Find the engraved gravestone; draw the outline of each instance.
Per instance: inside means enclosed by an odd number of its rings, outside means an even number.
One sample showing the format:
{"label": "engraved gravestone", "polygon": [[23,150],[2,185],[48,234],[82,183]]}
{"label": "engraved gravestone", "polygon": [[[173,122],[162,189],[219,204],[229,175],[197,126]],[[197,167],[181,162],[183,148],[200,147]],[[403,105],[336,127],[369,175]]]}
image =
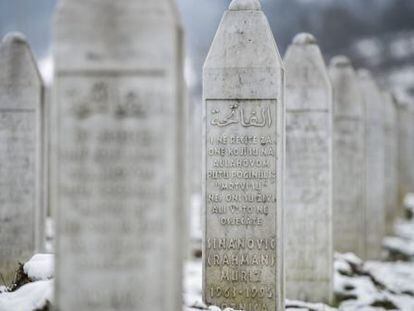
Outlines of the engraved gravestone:
{"label": "engraved gravestone", "polygon": [[333,260],[332,227],[332,140],[331,132],[332,116],[332,87],[322,55],[314,37],[309,34],[299,34],[294,39],[287,51],[284,60],[286,72],[286,193],[285,197],[286,245],[286,295],[288,299],[329,303],[332,297]]}
{"label": "engraved gravestone", "polygon": [[358,71],[358,79],[364,106],[366,111],[365,118],[365,143],[366,175],[365,185],[366,193],[366,256],[370,259],[379,259],[381,256],[382,240],[385,235],[385,227],[384,164],[384,103],[378,88],[370,73],[366,70],[362,69]]}
{"label": "engraved gravestone", "polygon": [[52,173],[52,202],[57,210],[56,283],[56,303],[58,310],[126,310],[176,311],[182,309],[181,295],[182,217],[183,178],[182,174],[184,149],[181,130],[183,111],[181,40],[182,34],[173,1],[167,0],[140,1],[86,0],[63,0],[58,7],[55,18],[54,47],[56,75],[55,79],[54,142],[55,166]]}
{"label": "engraved gravestone", "polygon": [[384,190],[386,209],[386,233],[390,235],[394,233],[393,227],[395,219],[399,216],[398,213],[398,128],[396,107],[393,95],[388,92],[382,92],[382,99],[384,103],[384,162],[385,192]]}
{"label": "engraved gravestone", "polygon": [[281,59],[267,20],[257,0],[234,0],[224,15],[211,47],[204,66],[203,80],[204,88],[204,144],[203,190],[205,209],[203,265],[203,294],[205,303],[247,311],[284,310],[283,239],[282,219],[284,148],[284,72]]}
{"label": "engraved gravestone", "polygon": [[4,38],[0,45],[0,187],[0,273],[5,282],[10,283],[13,278],[19,262],[25,262],[37,251],[41,250],[43,244],[44,218],[41,204],[41,159],[42,155],[41,146],[42,140],[41,135],[42,94],[43,88],[40,76],[31,51],[24,37],[17,33],[11,33]]}
{"label": "engraved gravestone", "polygon": [[361,257],[365,257],[365,244],[364,240],[365,232],[365,185],[364,180],[365,174],[364,135],[364,109],[356,75],[350,60],[342,55],[332,58],[329,70],[334,93],[333,108],[333,226],[334,250],[340,252],[352,252]]}

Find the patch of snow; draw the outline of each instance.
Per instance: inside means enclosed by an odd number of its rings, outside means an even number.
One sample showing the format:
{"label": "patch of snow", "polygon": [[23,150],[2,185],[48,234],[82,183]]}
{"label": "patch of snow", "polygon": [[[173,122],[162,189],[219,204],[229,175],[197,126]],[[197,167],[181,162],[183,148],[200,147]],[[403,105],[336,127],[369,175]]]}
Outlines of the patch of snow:
{"label": "patch of snow", "polygon": [[405,238],[397,237],[386,237],[383,242],[383,247],[391,253],[393,253],[388,256],[392,258],[392,254],[399,254],[403,256],[408,260],[414,259],[414,241],[403,239]]}
{"label": "patch of snow", "polygon": [[54,274],[54,255],[50,254],[35,254],[23,267],[24,271],[29,278],[34,281],[47,280],[53,278]]}
{"label": "patch of snow", "polygon": [[374,279],[385,287],[391,292],[398,294],[404,294],[411,293],[414,300],[414,263],[406,262],[382,262],[368,261],[364,266],[365,270],[372,275]]}
{"label": "patch of snow", "polygon": [[0,294],[0,311],[29,311],[44,308],[48,301],[53,303],[53,280],[45,280],[27,284],[20,288],[14,292],[8,292]]}
{"label": "patch of snow", "polygon": [[339,310],[384,310],[388,309],[409,310],[414,310],[414,263],[406,262],[385,262],[369,261],[364,263],[354,255],[346,254],[336,254],[335,272],[334,279],[334,291],[338,300],[340,301]]}
{"label": "patch of snow", "polygon": [[[405,209],[409,210],[413,216],[414,214],[414,193],[410,193],[405,196],[403,204]],[[414,228],[413,231],[414,233]],[[414,74],[413,75],[414,77]]]}

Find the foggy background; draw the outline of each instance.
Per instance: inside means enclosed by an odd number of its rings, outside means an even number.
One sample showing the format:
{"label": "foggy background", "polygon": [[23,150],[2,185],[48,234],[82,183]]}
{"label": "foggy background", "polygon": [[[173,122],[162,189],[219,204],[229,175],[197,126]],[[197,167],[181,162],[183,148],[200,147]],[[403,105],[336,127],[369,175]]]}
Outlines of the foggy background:
{"label": "foggy background", "polygon": [[[317,37],[327,62],[333,56],[339,54],[349,55],[356,67],[365,67],[372,70],[377,80],[383,88],[393,90],[401,101],[414,101],[414,0],[262,0],[262,7],[268,18],[282,55],[295,33],[304,31],[312,33]],[[177,0],[185,26],[187,51],[186,62],[186,79],[189,87],[191,116],[193,130],[192,149],[193,177],[193,190],[198,193],[200,176],[199,170],[201,155],[201,72],[203,62],[222,15],[231,0]],[[53,64],[51,54],[51,35],[52,15],[56,0],[0,0],[0,35],[4,36],[8,31],[19,30],[25,34],[32,46],[38,60],[40,69],[47,84],[51,85],[53,74]]]}

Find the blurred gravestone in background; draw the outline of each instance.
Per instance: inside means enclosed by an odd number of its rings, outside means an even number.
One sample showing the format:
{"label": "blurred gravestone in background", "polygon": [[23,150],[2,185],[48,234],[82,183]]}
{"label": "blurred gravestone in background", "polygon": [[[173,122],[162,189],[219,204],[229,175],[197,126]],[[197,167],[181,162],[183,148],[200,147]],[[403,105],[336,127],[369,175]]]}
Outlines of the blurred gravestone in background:
{"label": "blurred gravestone in background", "polygon": [[386,233],[385,226],[385,187],[384,176],[385,172],[384,167],[384,107],[386,105],[376,84],[369,71],[361,69],[357,72],[358,77],[358,81],[365,111],[365,157],[366,161],[365,172],[365,191],[366,195],[365,204],[366,253],[367,259],[381,259],[382,241]]}
{"label": "blurred gravestone in background", "polygon": [[333,251],[332,230],[332,87],[322,55],[314,37],[309,34],[303,33],[296,36],[288,49],[284,59],[286,74],[286,184],[285,196],[286,264],[286,295],[287,299],[330,303],[332,299],[333,272],[332,265]]}
{"label": "blurred gravestone in background", "polygon": [[365,132],[364,121],[365,111],[355,72],[349,59],[342,56],[337,56],[331,60],[329,71],[334,91],[333,110],[333,206],[333,224],[334,250],[338,252],[352,252],[365,259],[365,243],[363,238],[365,234],[365,142]]}
{"label": "blurred gravestone in background", "polygon": [[42,143],[42,125],[41,127],[43,87],[38,70],[30,49],[22,34],[8,34],[0,44],[0,186],[0,273],[5,282],[9,283],[13,280],[17,266],[17,262],[26,262],[35,252],[43,251],[44,231],[44,210],[41,201]]}
{"label": "blurred gravestone in background", "polygon": [[177,311],[182,309],[181,287],[182,279],[183,207],[184,177],[182,173],[184,154],[182,127],[184,120],[183,85],[181,69],[182,33],[172,0],[137,1],[89,0],[62,0],[56,12],[54,31],[55,79],[52,115],[52,138],[51,205],[56,214],[56,304],[58,310],[132,310]]}
{"label": "blurred gravestone in background", "polygon": [[398,185],[398,130],[397,107],[394,96],[388,92],[383,92],[381,93],[384,104],[384,174],[385,180],[384,187],[385,191],[384,192],[386,208],[385,220],[386,222],[386,232],[388,236],[394,233],[394,222],[397,217],[403,216],[399,214]]}

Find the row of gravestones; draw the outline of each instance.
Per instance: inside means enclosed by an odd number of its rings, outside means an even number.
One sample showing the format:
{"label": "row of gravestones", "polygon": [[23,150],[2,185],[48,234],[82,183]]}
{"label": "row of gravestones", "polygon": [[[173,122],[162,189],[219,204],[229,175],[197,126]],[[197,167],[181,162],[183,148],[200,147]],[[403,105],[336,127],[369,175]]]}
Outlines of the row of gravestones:
{"label": "row of gravestones", "polygon": [[[26,261],[35,251],[43,250],[45,207],[50,203],[56,222],[56,261],[55,304],[58,310],[181,310],[182,261],[186,240],[186,112],[183,76],[183,32],[172,0],[122,1],[62,0],[57,9],[54,34],[55,75],[52,106],[44,108],[44,90],[34,61],[24,38],[18,35],[7,35],[0,47],[0,155],[1,159],[0,268],[4,281],[12,279],[16,261]],[[333,249],[342,252],[351,251],[364,258],[379,258],[382,238],[388,232],[397,213],[398,197],[414,188],[414,176],[410,162],[414,149],[414,110],[408,105],[396,104],[391,95],[380,92],[368,71],[355,73],[349,60],[343,57],[334,57],[328,71],[314,37],[307,34],[297,35],[286,53],[283,65],[270,28],[257,0],[234,0],[224,15],[208,55],[204,70],[203,194],[205,203],[203,265],[203,290],[205,303],[250,311],[283,310],[284,295],[292,299],[332,302]]]}

